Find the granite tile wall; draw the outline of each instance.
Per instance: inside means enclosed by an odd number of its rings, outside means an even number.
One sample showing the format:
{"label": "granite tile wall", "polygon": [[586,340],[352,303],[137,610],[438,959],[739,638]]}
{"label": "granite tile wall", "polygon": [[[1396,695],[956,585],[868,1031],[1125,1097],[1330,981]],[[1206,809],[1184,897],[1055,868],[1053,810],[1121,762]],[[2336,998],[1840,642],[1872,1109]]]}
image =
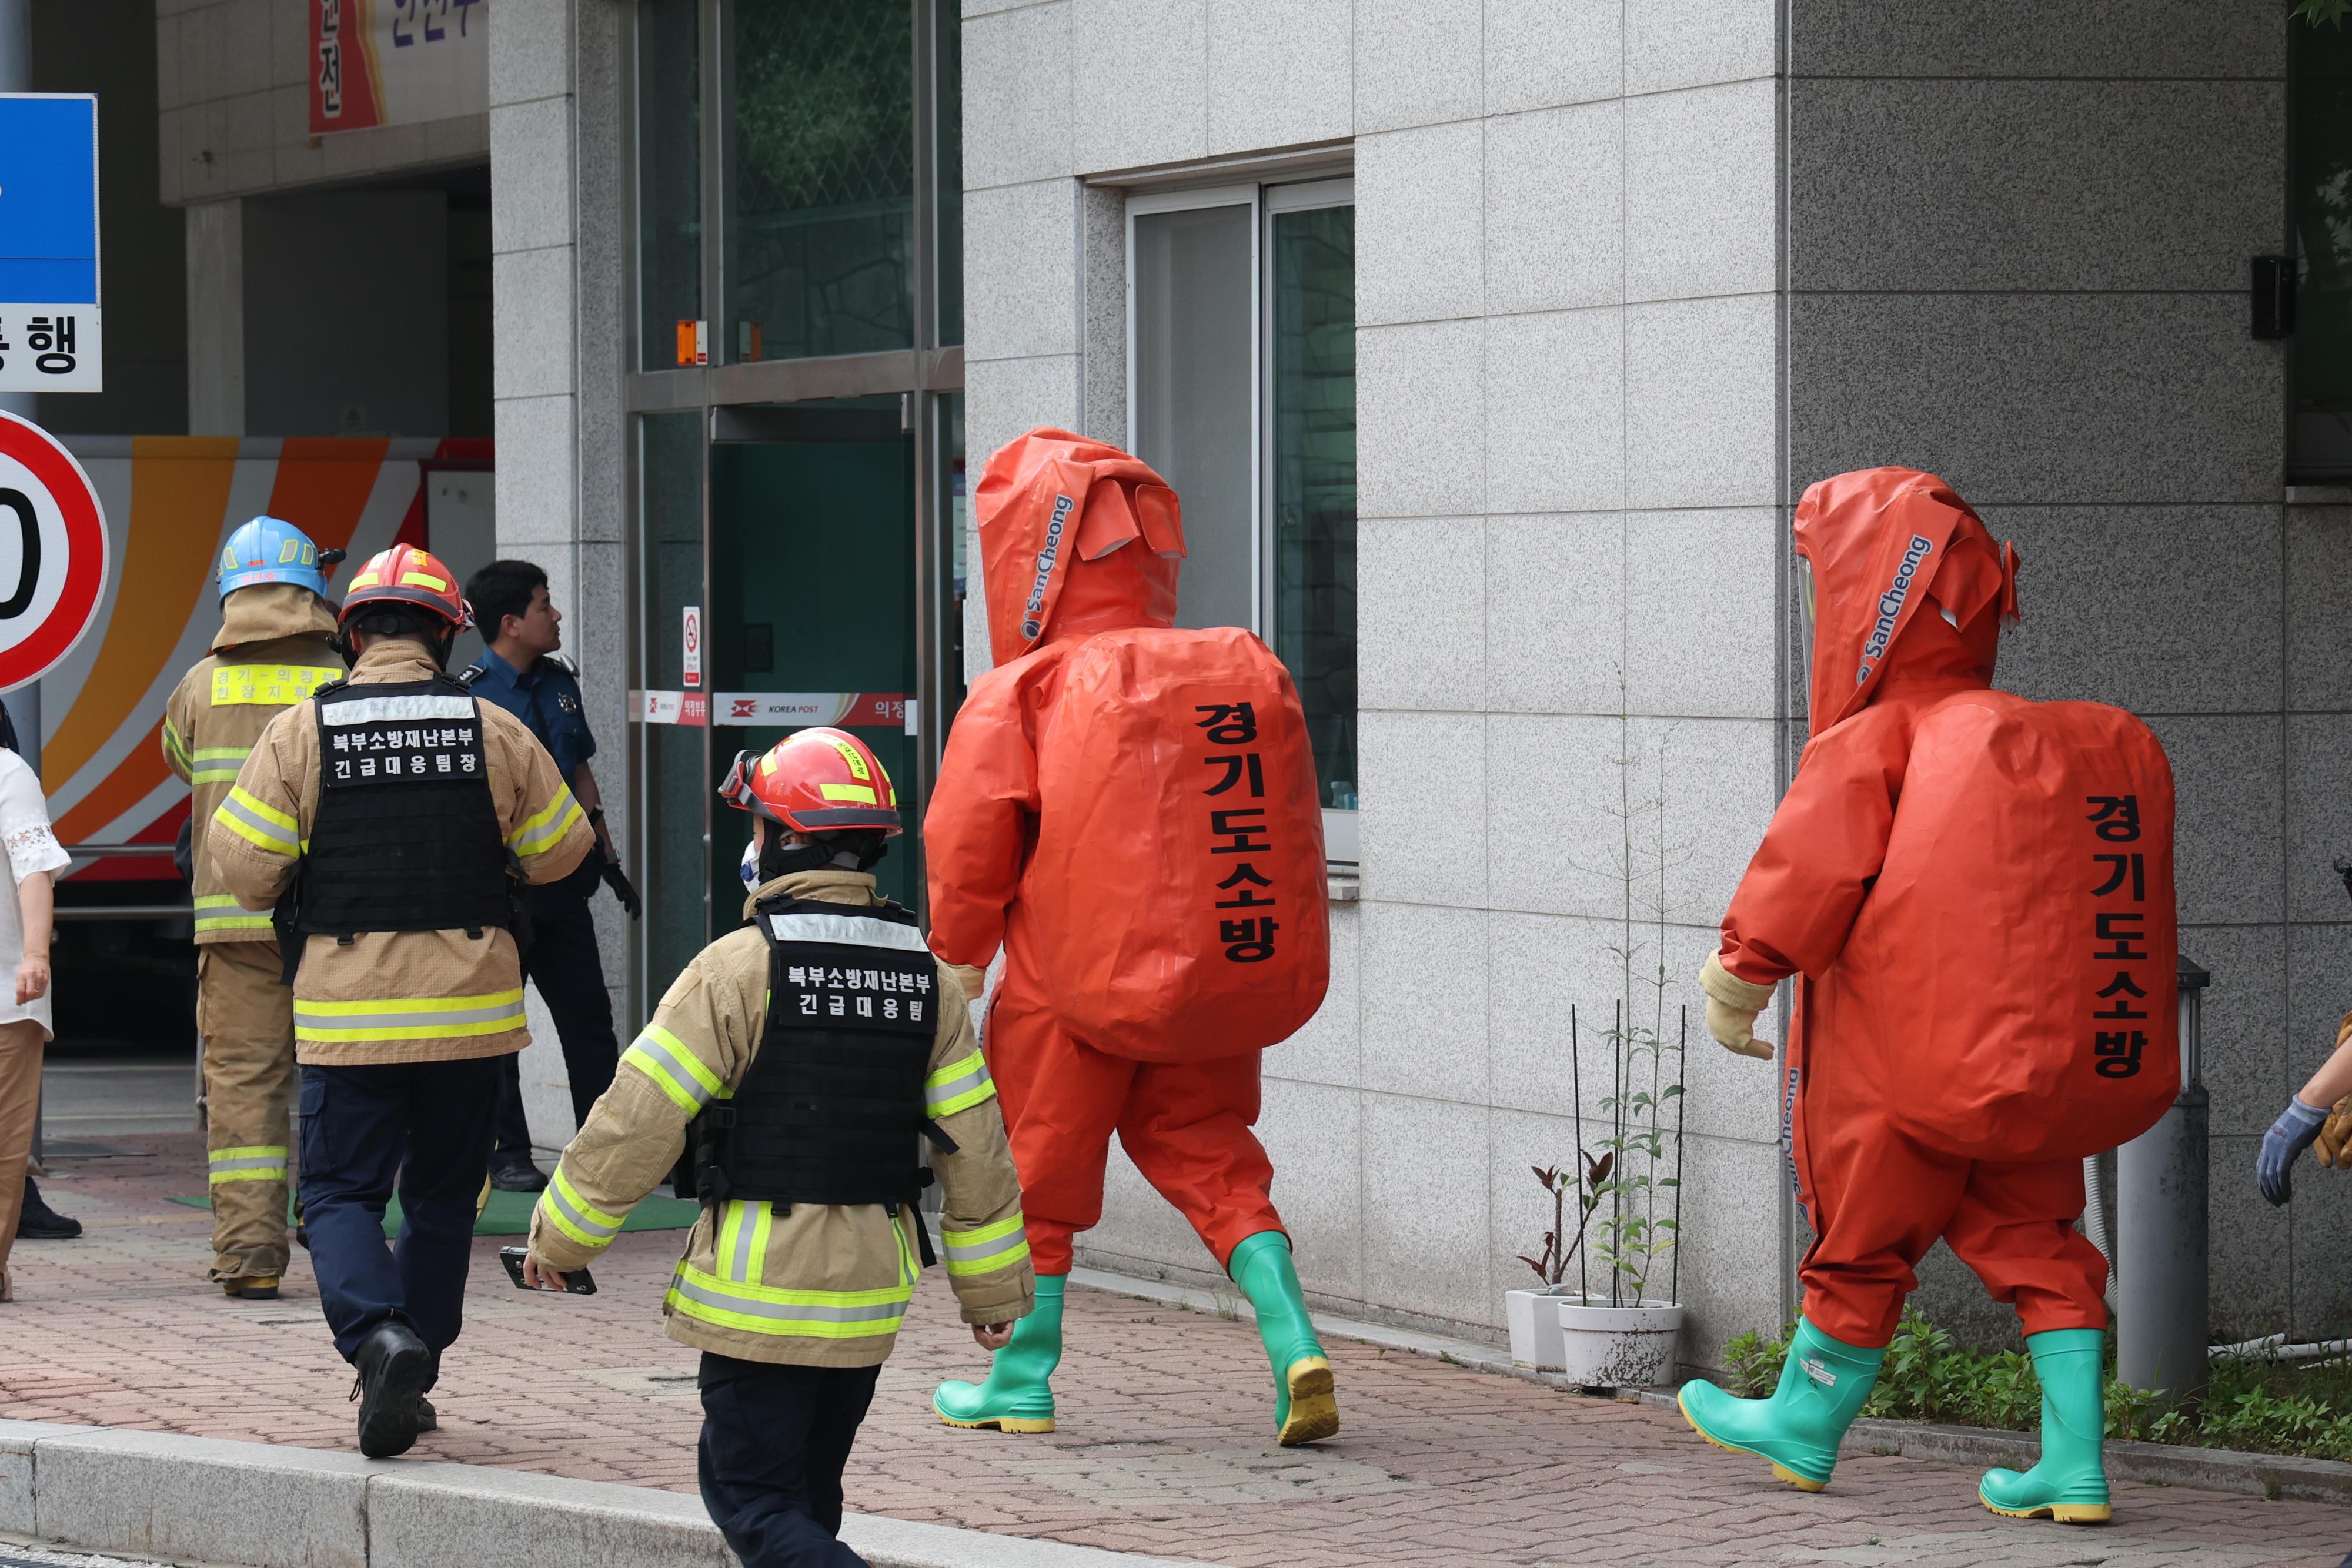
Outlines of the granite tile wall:
{"label": "granite tile wall", "polygon": [[[1325,144],[1357,180],[1361,904],[1339,906],[1332,992],[1309,1029],[1266,1056],[1265,1138],[1309,1292],[1346,1310],[1492,1334],[1550,1210],[1527,1167],[1571,1158],[1581,1082],[1586,1146],[1596,1147],[1609,1078],[1608,1023],[1621,998],[1676,1022],[1722,899],[1774,800],[1778,665],[1778,136],[1771,5],[1745,0],[1683,23],[1590,0],[1565,8],[1386,0],[1244,7],[1202,0],[1142,12],[1102,0],[965,8],[970,415],[974,461],[1031,423],[1071,423],[1124,440],[1121,191],[1205,160]],[[1703,1359],[1727,1336],[1778,1319],[1780,1249],[1769,1072],[1727,1071],[1693,1052],[1692,1190],[1681,1276]],[[1120,1159],[1101,1222],[1082,1246],[1101,1261],[1186,1276],[1214,1268],[1194,1238]],[[1016,211],[1029,244],[1020,259],[979,254],[986,226]],[[1023,104],[1015,124],[975,107]]]}
{"label": "granite tile wall", "polygon": [[[2206,1075],[2212,1097],[2212,1307],[2218,1333],[2339,1331],[2352,1270],[2317,1203],[2273,1212],[2253,1194],[2250,1165],[2259,1134],[2335,1036],[2347,904],[2326,862],[2352,848],[2335,736],[2352,731],[2329,616],[2297,615],[2341,579],[2342,517],[2282,507],[2285,354],[2247,331],[2247,257],[2284,248],[2285,16],[2275,5],[2133,0],[2092,13],[2000,0],[1968,11],[1790,0],[1787,96],[1789,494],[1850,466],[1895,462],[1940,473],[2023,553],[2022,622],[2005,641],[1999,684],[2033,697],[2111,701],[2145,716],[2167,746],[2177,776],[2182,948],[2214,973],[2205,1012]],[[1923,1271],[1926,1310],[1981,1338],[2014,1335],[2014,1322],[1941,1250]]]}

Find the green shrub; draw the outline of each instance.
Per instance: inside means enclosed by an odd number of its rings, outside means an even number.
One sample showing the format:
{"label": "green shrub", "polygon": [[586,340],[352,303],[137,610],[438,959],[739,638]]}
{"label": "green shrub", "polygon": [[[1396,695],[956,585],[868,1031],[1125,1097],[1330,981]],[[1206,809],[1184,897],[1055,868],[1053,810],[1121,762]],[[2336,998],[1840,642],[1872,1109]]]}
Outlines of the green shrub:
{"label": "green shrub", "polygon": [[[2124,1385],[2114,1376],[2111,1343],[2105,1400],[2109,1437],[2352,1460],[2352,1359],[2308,1362],[2233,1359],[2214,1362],[2205,1399],[2196,1408],[2167,1409],[2153,1396]],[[2028,1355],[2013,1351],[1985,1353],[1959,1347],[1949,1333],[1913,1309],[1906,1309],[1864,1414],[1883,1418],[1923,1420],[2008,1430],[2038,1430],[2041,1390]],[[1777,1338],[1748,1333],[1726,1344],[1727,1387],[1747,1398],[1768,1396],[1777,1384],[1795,1326],[1790,1323]]]}

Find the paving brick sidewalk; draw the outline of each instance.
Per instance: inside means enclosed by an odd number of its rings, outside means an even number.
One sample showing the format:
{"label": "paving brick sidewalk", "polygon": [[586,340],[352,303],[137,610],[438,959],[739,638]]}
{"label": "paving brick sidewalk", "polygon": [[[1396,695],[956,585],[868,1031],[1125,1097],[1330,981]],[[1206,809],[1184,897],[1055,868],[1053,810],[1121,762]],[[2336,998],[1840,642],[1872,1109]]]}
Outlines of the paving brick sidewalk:
{"label": "paving brick sidewalk", "polygon": [[[1355,1568],[1360,1565],[1899,1563],[2135,1568],[2334,1568],[2352,1541],[2352,1510],[2134,1485],[2117,1489],[2118,1524],[2101,1531],[2000,1521],[1974,1502],[1975,1471],[1897,1458],[1847,1458],[1829,1493],[1808,1497],[1769,1480],[1761,1464],[1704,1447],[1669,1412],[1573,1396],[1411,1354],[1333,1343],[1345,1427],[1338,1441],[1289,1452],[1270,1444],[1270,1385],[1249,1325],[1090,1291],[1072,1291],[1056,1434],[1025,1439],[947,1430],[929,1415],[926,1396],[940,1375],[972,1375],[982,1364],[936,1275],[926,1280],[851,1464],[850,1506],[878,1514],[1252,1568]],[[142,1157],[70,1163],[46,1188],[89,1228],[80,1242],[18,1244],[19,1304],[0,1308],[0,1416],[141,1427],[331,1448],[351,1445],[350,1375],[329,1344],[300,1255],[279,1303],[227,1302],[204,1283],[208,1216],[167,1200],[202,1188],[201,1146],[193,1135],[113,1140]],[[657,1304],[681,1237],[655,1231],[620,1237],[590,1299],[536,1299],[509,1290],[489,1239],[478,1242],[467,1328],[435,1395],[444,1429],[419,1443],[419,1457],[691,1490],[697,1425],[692,1354],[662,1334]]]}

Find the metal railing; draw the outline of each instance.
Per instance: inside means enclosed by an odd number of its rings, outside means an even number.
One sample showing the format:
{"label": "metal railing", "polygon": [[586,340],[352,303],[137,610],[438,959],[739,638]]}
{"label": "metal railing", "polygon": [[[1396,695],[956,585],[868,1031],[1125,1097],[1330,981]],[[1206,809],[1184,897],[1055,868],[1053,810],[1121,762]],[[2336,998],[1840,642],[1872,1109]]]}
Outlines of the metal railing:
{"label": "metal railing", "polygon": [[[97,905],[60,905],[54,910],[54,919],[58,922],[135,921],[164,921],[190,917],[194,910],[189,903]],[[174,852],[172,844],[90,844],[64,846],[66,852],[74,861],[138,858],[170,858]]]}

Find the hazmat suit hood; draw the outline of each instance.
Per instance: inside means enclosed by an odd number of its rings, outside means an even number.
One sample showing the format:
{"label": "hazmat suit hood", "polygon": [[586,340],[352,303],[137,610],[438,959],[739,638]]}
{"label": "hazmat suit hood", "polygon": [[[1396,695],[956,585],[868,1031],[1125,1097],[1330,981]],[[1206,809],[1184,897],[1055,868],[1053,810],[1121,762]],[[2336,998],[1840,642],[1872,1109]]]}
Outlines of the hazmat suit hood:
{"label": "hazmat suit hood", "polygon": [[1059,429],[1040,426],[1002,447],[991,458],[975,500],[994,662],[1002,666],[1053,641],[1123,628],[1173,625],[1180,563],[1185,552],[1177,496],[1150,466],[1115,447]]}
{"label": "hazmat suit hood", "polygon": [[1794,517],[1795,549],[1811,572],[1811,735],[1817,737],[1868,705],[1884,690],[1911,685],[1990,686],[2001,621],[2017,614],[2016,575],[2021,559],[2013,545],[1996,541],[1978,517],[1944,481],[1932,475],[1900,467],[1880,467],[1840,475],[1808,486]]}
{"label": "hazmat suit hood", "polygon": [[307,588],[292,583],[266,583],[232,591],[222,601],[223,625],[210,644],[215,653],[236,646],[305,635],[331,638],[338,630],[334,606]]}

